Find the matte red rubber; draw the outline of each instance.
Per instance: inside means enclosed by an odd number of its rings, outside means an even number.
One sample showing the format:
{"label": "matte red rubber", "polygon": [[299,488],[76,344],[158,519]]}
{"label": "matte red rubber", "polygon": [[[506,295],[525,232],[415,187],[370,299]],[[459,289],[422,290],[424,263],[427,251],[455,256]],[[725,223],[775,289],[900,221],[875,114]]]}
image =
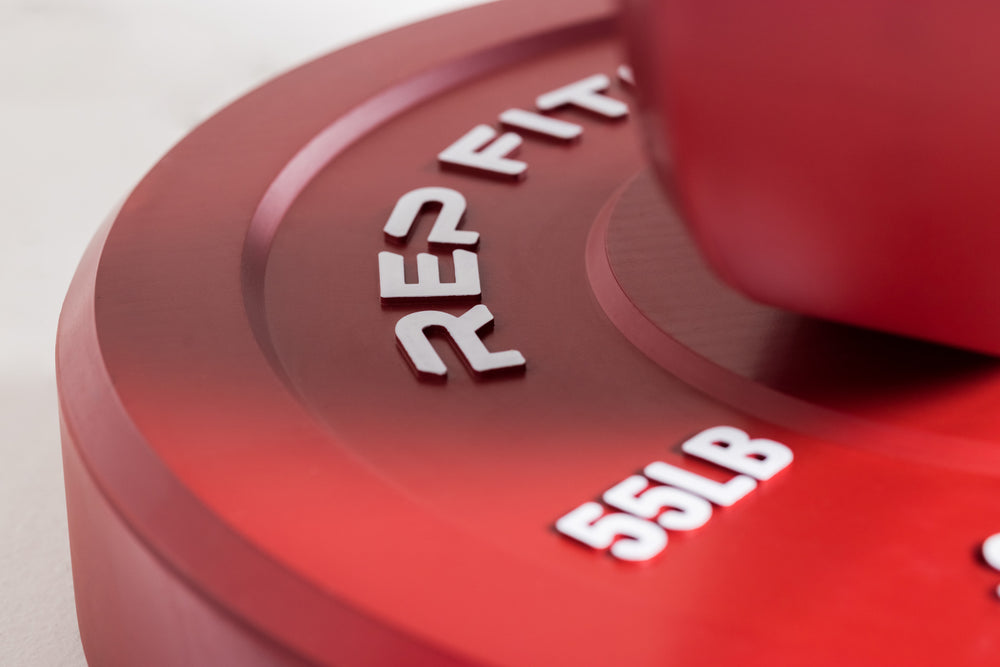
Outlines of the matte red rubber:
{"label": "matte red rubber", "polygon": [[[997,367],[977,355],[818,322],[749,302],[707,272],[645,162],[632,121],[560,106],[545,115],[582,127],[578,141],[556,142],[526,135],[517,158],[529,166],[519,181],[442,168],[438,154],[480,123],[499,130],[498,114],[511,107],[534,110],[537,96],[600,73],[609,77],[602,96],[631,104],[633,88],[614,76],[622,58],[613,9],[600,1],[491,4],[405,28],[320,59],[259,88],[194,131],[148,174],[90,246],[71,288],[61,320],[57,356],[73,566],[82,639],[91,665],[770,665],[993,664],[1000,656],[1000,573],[988,565],[987,538],[1000,531]],[[454,188],[468,201],[460,229],[477,232],[481,301],[495,320],[476,334],[491,352],[518,350],[527,362],[520,374],[476,374],[461,363],[462,351],[432,335],[448,377],[434,381],[419,375],[393,333],[400,319],[429,306],[382,302],[378,253],[433,253],[451,273],[452,252],[426,244],[434,211],[421,216],[405,244],[387,241],[383,228],[402,194],[427,186]],[[674,467],[719,485],[737,476],[682,447],[701,433],[724,426],[794,451],[794,459],[731,507],[702,500],[712,517],[698,529],[674,529],[607,506],[605,492],[627,479],[651,485],[647,501],[671,488],[646,476]],[[670,541],[639,563],[618,557],[639,542],[623,534],[595,549],[569,536],[563,520],[581,507],[602,513],[585,531],[617,521]],[[430,309],[458,316],[478,306],[472,301],[434,302]]]}

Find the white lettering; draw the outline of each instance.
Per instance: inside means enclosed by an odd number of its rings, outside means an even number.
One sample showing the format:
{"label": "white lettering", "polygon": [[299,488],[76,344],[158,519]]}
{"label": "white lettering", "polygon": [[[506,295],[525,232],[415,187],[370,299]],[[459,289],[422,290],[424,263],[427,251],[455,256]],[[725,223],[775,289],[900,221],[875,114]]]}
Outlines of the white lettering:
{"label": "white lettering", "polygon": [[428,236],[428,243],[433,246],[464,246],[475,247],[480,240],[477,232],[457,229],[466,210],[466,200],[462,194],[450,188],[438,187],[425,187],[410,191],[399,199],[383,229],[386,236],[397,241],[405,241],[409,235],[412,227],[424,206],[430,203],[441,203],[441,209]]}
{"label": "white lettering", "polygon": [[663,462],[656,461],[647,465],[644,470],[646,476],[660,483],[672,485],[698,495],[720,506],[727,507],[731,506],[751,492],[756,488],[757,483],[753,478],[742,475],[737,475],[724,483],[720,483]]}
{"label": "white lettering", "polygon": [[[602,494],[603,502],[622,513],[604,514],[603,505],[595,502],[585,503],[557,521],[556,528],[562,533],[596,549],[611,548],[611,555],[624,560],[645,560],[654,556],[664,549],[667,542],[667,530],[688,531],[703,527],[714,514],[712,503],[724,507],[732,506],[757,488],[758,482],[751,476],[739,474],[724,482],[718,482],[681,468],[659,461],[646,465],[644,475],[631,475]],[[781,468],[791,461],[790,449],[785,461],[785,446],[769,440],[752,440],[744,431],[731,427],[721,426],[706,430],[682,446],[686,452],[692,442],[696,452],[708,451],[711,456],[724,459],[728,463],[737,453],[740,466],[746,460],[771,462],[764,468],[751,466],[755,472],[773,476],[774,461],[783,462]],[[983,558],[995,569],[1000,570],[1000,533],[988,539],[983,546]],[[662,537],[648,527],[654,527],[665,532]],[[715,449],[726,451],[726,457],[717,455]],[[615,542],[620,537],[630,538]]]}
{"label": "white lettering", "polygon": [[[1000,533],[993,535],[985,541],[982,547],[982,555],[987,564],[996,571],[1000,571]],[[997,594],[1000,595],[1000,588],[997,588]]]}
{"label": "white lettering", "polygon": [[609,88],[610,80],[606,75],[597,74],[587,78],[541,95],[536,100],[536,105],[540,111],[549,111],[564,106],[576,106],[609,118],[622,118],[628,114],[628,107],[625,103],[599,93]]}
{"label": "white lettering", "polygon": [[[712,517],[712,506],[707,500],[671,486],[651,486],[646,478],[640,475],[632,475],[604,493],[603,500],[609,505],[630,514],[647,519],[655,519],[664,529],[683,530],[692,530],[702,526]],[[668,510],[660,514],[663,509]]]}
{"label": "white lettering", "polygon": [[444,164],[464,168],[508,178],[521,178],[528,166],[525,162],[507,158],[522,144],[522,137],[515,133],[507,132],[497,138],[497,131],[486,125],[478,125],[438,155],[439,161]]}
{"label": "white lettering", "polygon": [[451,283],[441,283],[439,261],[436,256],[424,252],[417,255],[417,269],[418,279],[416,283],[406,283],[404,275],[404,258],[400,255],[386,251],[379,252],[379,265],[380,294],[383,302],[388,303],[429,298],[467,298],[480,296],[481,292],[477,254],[464,250],[454,250],[452,254],[455,268],[455,281]]}
{"label": "white lettering", "polygon": [[580,137],[583,131],[583,126],[520,109],[509,109],[500,114],[499,119],[504,126],[516,128],[566,141],[571,141]]}
{"label": "white lettering", "polygon": [[616,73],[619,79],[626,84],[632,87],[635,87],[635,81],[633,69],[628,65],[623,64],[618,67]]}
{"label": "white lettering", "polygon": [[440,327],[446,331],[473,372],[477,374],[484,374],[506,370],[522,369],[525,365],[525,358],[516,349],[490,353],[480,338],[478,332],[493,323],[493,316],[485,305],[478,304],[459,317],[437,311],[422,311],[405,316],[398,321],[395,330],[397,340],[419,376],[433,376],[444,378],[448,370],[428,339],[425,330],[434,327]]}
{"label": "white lettering", "polygon": [[704,431],[685,442],[681,447],[684,452],[736,472],[751,476],[758,480],[766,481],[790,464],[794,458],[790,448],[780,443],[766,439],[750,439],[748,434],[737,428],[726,426],[719,426]]}
{"label": "white lettering", "polygon": [[586,502],[556,521],[556,527],[558,531],[595,549],[606,549],[610,546],[612,555],[621,560],[636,562],[648,560],[662,552],[667,543],[667,533],[657,525],[629,514],[617,513],[604,514],[604,508],[597,502]]}

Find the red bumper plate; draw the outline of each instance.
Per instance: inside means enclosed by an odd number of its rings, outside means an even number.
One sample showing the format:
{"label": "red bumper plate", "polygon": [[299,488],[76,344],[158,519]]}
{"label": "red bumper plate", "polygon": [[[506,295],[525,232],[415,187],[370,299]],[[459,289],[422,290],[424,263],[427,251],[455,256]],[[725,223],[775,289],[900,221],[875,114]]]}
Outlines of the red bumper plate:
{"label": "red bumper plate", "polygon": [[630,112],[633,91],[621,74],[613,11],[602,2],[501,2],[414,25],[319,59],[260,88],[194,131],[155,167],[114,216],[84,258],[62,313],[58,354],[67,493],[79,618],[87,656],[94,665],[505,664],[539,665],[850,664],[994,664],[1000,657],[999,551],[986,540],[1000,529],[1000,377],[996,363],[979,356],[818,322],[747,302],[708,274],[647,168]]}

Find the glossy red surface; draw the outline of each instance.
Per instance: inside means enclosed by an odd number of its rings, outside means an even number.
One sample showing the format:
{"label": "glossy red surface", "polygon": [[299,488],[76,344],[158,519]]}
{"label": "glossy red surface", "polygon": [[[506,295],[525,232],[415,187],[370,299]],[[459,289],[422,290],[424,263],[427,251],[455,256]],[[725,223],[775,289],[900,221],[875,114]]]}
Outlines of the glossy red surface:
{"label": "glossy red surface", "polygon": [[[62,313],[58,357],[71,537],[82,634],[89,661],[102,665],[255,664],[815,664],[982,664],[1000,656],[995,573],[975,553],[1000,526],[997,429],[984,413],[1000,381],[991,362],[971,355],[939,359],[935,371],[907,377],[908,394],[892,384],[900,369],[931,357],[926,348],[902,346],[885,365],[880,350],[897,346],[848,329],[789,336],[799,320],[750,304],[710,278],[652,183],[631,124],[567,108],[550,114],[585,127],[580,142],[561,144],[526,138],[518,157],[530,165],[524,180],[509,182],[440,169],[436,155],[478,123],[492,124],[507,107],[531,108],[537,95],[597,73],[613,75],[621,59],[610,8],[599,2],[504,2],[416,25],[328,56],[272,82],[220,113],[175,148],[134,191],[85,256]],[[426,250],[424,218],[404,249],[386,243],[381,229],[401,194],[428,184],[455,188],[469,201],[462,228],[478,231],[483,300],[497,319],[484,341],[491,350],[519,349],[528,360],[524,374],[483,380],[465,371],[446,342],[434,342],[450,369],[446,382],[419,381],[394,342],[394,324],[417,307],[381,305],[377,253],[388,248],[412,256]],[[557,533],[555,520],[656,460],[668,462],[720,481],[733,475],[681,452],[683,440],[722,423],[787,444],[796,461],[735,506],[715,509],[710,523],[690,533],[672,532],[665,552],[643,564],[621,562]],[[632,89],[614,80],[606,94],[630,102]],[[468,305],[432,306],[459,315]]]}
{"label": "glossy red surface", "polygon": [[663,179],[679,200],[701,249],[721,277],[754,298],[795,311],[988,353],[1000,355],[1000,310],[995,287],[1000,281],[1000,265],[993,259],[1000,247],[1000,199],[996,195],[995,176],[1000,170],[1000,139],[995,120],[1000,112],[1000,70],[995,27],[1000,19],[1000,7],[991,3],[908,3],[855,1],[825,6],[782,0],[749,3],[684,0],[628,0],[625,21],[640,84],[645,91],[646,124]]}

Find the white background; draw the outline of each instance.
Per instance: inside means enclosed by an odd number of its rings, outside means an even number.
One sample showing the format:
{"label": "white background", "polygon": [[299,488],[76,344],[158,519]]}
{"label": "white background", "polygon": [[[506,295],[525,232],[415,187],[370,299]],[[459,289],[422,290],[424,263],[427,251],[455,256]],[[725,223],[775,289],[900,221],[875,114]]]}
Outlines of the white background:
{"label": "white background", "polygon": [[53,351],[60,304],[85,246],[106,214],[172,144],[215,110],[266,79],[326,51],[392,27],[475,2],[471,0],[127,0],[0,0],[0,365],[0,666],[85,666],[73,604],[59,440]]}

